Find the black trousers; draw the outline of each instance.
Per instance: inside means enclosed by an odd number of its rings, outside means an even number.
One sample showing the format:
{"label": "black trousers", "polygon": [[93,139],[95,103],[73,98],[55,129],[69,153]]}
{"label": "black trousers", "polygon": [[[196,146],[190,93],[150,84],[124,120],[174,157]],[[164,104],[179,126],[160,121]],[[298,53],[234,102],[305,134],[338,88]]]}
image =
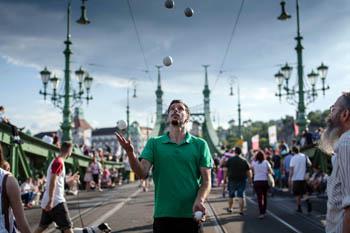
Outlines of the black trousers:
{"label": "black trousers", "polygon": [[18,129],[15,125],[13,125],[9,122],[3,122],[3,123],[8,125],[12,128],[11,129],[13,136],[19,136]]}
{"label": "black trousers", "polygon": [[156,233],[203,233],[203,228],[202,223],[200,223],[196,222],[193,218],[180,218],[166,217],[162,217],[160,218],[154,218],[153,228],[153,232]]}

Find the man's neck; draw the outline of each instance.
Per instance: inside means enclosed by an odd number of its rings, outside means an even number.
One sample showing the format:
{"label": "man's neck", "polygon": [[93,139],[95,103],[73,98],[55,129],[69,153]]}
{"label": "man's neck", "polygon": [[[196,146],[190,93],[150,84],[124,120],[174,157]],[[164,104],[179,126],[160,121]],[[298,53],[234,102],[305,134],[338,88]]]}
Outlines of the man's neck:
{"label": "man's neck", "polygon": [[59,154],[58,158],[60,158],[64,160],[66,159],[66,154]]}
{"label": "man's neck", "polygon": [[340,137],[345,133],[350,130],[350,126],[346,127],[343,128],[343,129],[339,131],[339,137]]}
{"label": "man's neck", "polygon": [[185,125],[181,126],[176,126],[170,125],[169,132],[169,136],[170,140],[175,142],[177,144],[181,143],[186,137],[187,131]]}

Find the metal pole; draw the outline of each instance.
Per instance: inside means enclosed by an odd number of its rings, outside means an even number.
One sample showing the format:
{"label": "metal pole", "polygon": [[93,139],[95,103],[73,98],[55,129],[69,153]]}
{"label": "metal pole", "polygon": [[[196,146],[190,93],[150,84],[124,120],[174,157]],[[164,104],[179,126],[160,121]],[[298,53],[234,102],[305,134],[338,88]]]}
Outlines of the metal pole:
{"label": "metal pole", "polygon": [[127,105],[126,109],[127,119],[127,140],[129,140],[129,135],[130,137],[129,133],[130,135],[129,128],[129,117],[130,113],[129,108],[129,87],[128,85],[127,92]]}
{"label": "metal pole", "polygon": [[64,72],[65,82],[64,106],[63,111],[63,122],[61,126],[61,128],[63,132],[62,141],[72,141],[72,136],[71,129],[73,128],[72,123],[71,109],[70,102],[70,56],[72,53],[71,49],[70,51],[70,46],[72,43],[70,40],[71,35],[70,34],[70,18],[71,0],[68,0],[67,13],[67,37],[65,42],[66,48],[63,53],[64,53],[65,57],[65,68]]}
{"label": "metal pole", "polygon": [[238,78],[237,81],[237,85],[238,101],[238,133],[239,139],[242,139],[241,121],[241,112],[240,97],[240,88]]}
{"label": "metal pole", "polygon": [[162,98],[163,92],[161,88],[161,76],[160,69],[163,67],[158,65],[156,67],[158,71],[158,80],[157,89],[155,93],[156,95],[156,105],[157,103],[156,112],[156,121],[161,120],[162,120],[162,115],[163,111],[162,109],[163,105]]}
{"label": "metal pole", "polygon": [[299,5],[298,0],[296,0],[297,21],[297,36],[295,39],[297,42],[296,50],[297,52],[297,58],[298,68],[297,66],[298,72],[298,89],[299,87],[298,95],[299,99],[298,104],[298,109],[296,119],[297,117],[297,124],[299,128],[299,132],[301,133],[305,130],[307,123],[306,117],[305,114],[306,106],[305,108],[304,96],[305,92],[304,91],[303,74],[303,70],[302,53],[303,47],[301,43],[301,41],[303,38],[300,33],[300,28],[299,9]]}

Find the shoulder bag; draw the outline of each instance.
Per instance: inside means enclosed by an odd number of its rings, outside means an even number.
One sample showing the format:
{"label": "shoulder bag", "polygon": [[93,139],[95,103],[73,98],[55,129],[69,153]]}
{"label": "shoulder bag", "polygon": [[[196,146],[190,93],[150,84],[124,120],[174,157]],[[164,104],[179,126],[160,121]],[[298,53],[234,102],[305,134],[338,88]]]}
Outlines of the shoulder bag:
{"label": "shoulder bag", "polygon": [[275,183],[273,175],[270,173],[268,163],[267,165],[267,179],[269,187],[273,188],[274,186],[275,188]]}

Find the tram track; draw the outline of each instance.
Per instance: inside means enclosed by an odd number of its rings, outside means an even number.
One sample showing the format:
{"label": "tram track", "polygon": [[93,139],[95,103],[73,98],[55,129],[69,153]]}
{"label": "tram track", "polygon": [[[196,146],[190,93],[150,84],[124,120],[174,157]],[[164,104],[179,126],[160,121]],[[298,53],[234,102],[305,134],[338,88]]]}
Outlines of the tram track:
{"label": "tram track", "polygon": [[215,224],[215,229],[217,233],[228,233],[224,227],[223,226],[215,210],[209,200],[207,199],[206,203],[207,209],[211,217],[210,220],[211,221]]}

